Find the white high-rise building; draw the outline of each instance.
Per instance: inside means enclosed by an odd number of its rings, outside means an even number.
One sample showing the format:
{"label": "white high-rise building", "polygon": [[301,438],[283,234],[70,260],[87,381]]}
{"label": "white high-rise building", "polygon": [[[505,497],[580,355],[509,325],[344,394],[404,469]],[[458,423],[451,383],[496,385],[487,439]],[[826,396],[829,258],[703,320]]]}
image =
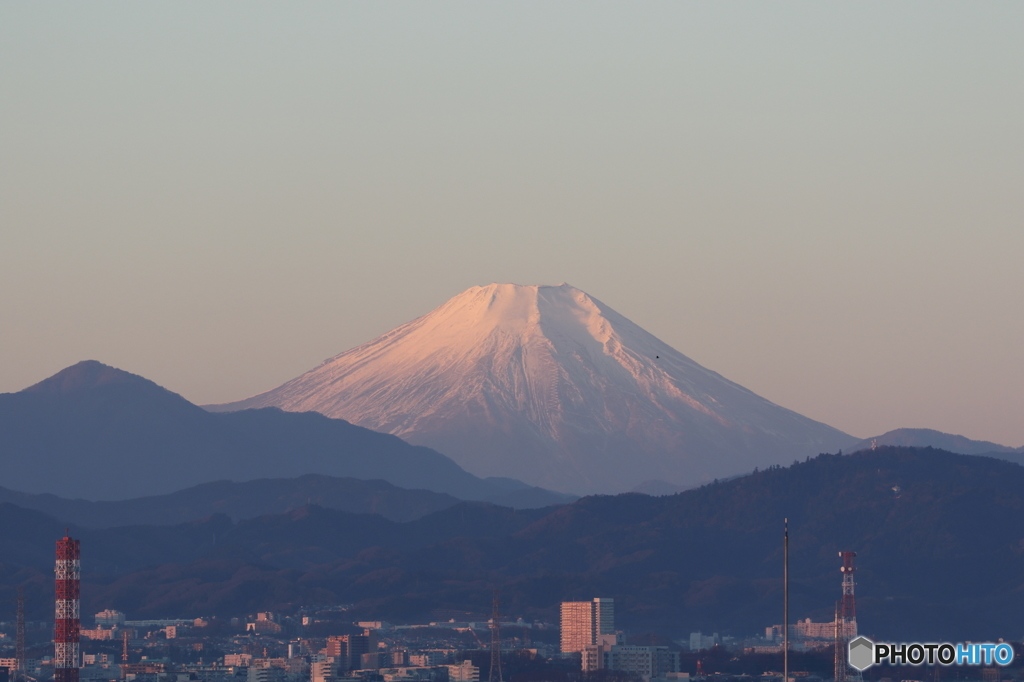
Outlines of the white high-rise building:
{"label": "white high-rise building", "polygon": [[721,643],[718,633],[706,636],[699,632],[690,634],[689,645],[690,651],[697,651],[706,649],[710,649]]}

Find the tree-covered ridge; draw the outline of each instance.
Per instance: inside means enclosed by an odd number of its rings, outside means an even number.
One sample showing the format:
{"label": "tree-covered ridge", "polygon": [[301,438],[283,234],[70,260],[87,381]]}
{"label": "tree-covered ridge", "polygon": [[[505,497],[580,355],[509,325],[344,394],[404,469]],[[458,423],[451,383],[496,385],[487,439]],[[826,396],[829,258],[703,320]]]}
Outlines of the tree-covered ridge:
{"label": "tree-covered ridge", "polygon": [[[789,517],[791,542],[791,613],[794,619],[830,620],[840,587],[838,551],[856,551],[858,613],[861,632],[887,638],[944,639],[1020,638],[1019,616],[1024,598],[1024,468],[1008,462],[929,449],[884,447],[847,456],[827,455],[661,498],[637,494],[587,497],[567,506],[521,511],[478,503],[462,503],[406,523],[312,506],[235,523],[222,516],[176,526],[144,526],[78,531],[83,541],[84,609],[114,607],[142,616],[221,615],[314,602],[353,603],[353,615],[399,621],[429,618],[435,610],[485,611],[492,586],[499,586],[507,614],[555,621],[558,601],[602,595],[617,599],[617,620],[622,627],[682,634],[697,629],[749,635],[781,620],[782,519]],[[48,590],[53,537],[64,525],[37,513],[0,504],[0,539],[8,550],[0,598],[26,577]]]}

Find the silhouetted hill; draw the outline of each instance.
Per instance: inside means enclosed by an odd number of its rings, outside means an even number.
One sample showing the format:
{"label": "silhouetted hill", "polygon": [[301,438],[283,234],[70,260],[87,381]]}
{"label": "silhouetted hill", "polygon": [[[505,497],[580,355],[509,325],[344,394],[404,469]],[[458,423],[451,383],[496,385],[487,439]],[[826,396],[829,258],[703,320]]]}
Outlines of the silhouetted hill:
{"label": "silhouetted hill", "polygon": [[659,480],[646,481],[635,487],[630,491],[655,496],[661,496],[674,494],[685,491],[684,487]]}
{"label": "silhouetted hill", "polygon": [[[460,501],[451,495],[424,490],[406,490],[382,480],[365,481],[352,478],[340,478],[308,473],[294,479],[261,479],[243,482],[221,481],[206,483],[169,494],[115,501],[71,500],[48,494],[30,494],[0,488],[0,501],[43,512],[57,518],[72,519],[80,526],[95,528],[121,526],[126,524],[169,525],[197,520],[220,512],[236,520],[281,513],[309,504],[356,513],[374,513],[395,521],[408,521],[456,504]],[[493,499],[502,500],[506,493],[495,493]]]}
{"label": "silhouetted hill", "polygon": [[959,454],[986,455],[1005,459],[1019,463],[1024,463],[1024,447],[1015,448],[986,441],[973,440],[960,435],[950,434],[931,429],[899,428],[875,437],[862,440],[850,448],[850,453],[871,448],[873,443],[876,446],[931,447]]}
{"label": "silhouetted hill", "polygon": [[[555,619],[559,600],[613,596],[620,626],[680,635],[696,630],[750,634],[781,621],[781,519],[791,519],[792,618],[830,619],[839,591],[838,551],[856,550],[858,614],[861,631],[881,637],[959,640],[1020,637],[1024,583],[1024,468],[1006,461],[929,449],[883,447],[847,456],[823,455],[808,461],[664,497],[631,494],[589,497],[562,507],[523,511],[465,502],[406,523],[312,506],[235,523],[222,516],[172,527],[137,527],[96,530],[71,529],[82,536],[85,614],[110,606],[140,617],[232,614],[324,602],[354,603],[353,616],[397,621],[428,618],[435,608],[479,610],[489,603],[491,588],[500,586],[506,614]],[[16,575],[32,581],[50,567],[54,537],[64,526],[40,514],[0,504],[0,536],[8,563],[0,568],[0,600],[12,592]]]}
{"label": "silhouetted hill", "polygon": [[288,413],[272,408],[213,415],[148,380],[93,361],[84,361],[18,393],[0,394],[0,463],[5,487],[32,493],[49,493],[69,498],[122,499],[167,493],[211,481],[286,477],[312,473],[369,480],[382,479],[400,487],[433,490],[465,499],[500,499],[503,503],[550,504],[568,501],[570,497],[533,488],[510,495],[506,487],[474,477],[439,452],[314,413]]}

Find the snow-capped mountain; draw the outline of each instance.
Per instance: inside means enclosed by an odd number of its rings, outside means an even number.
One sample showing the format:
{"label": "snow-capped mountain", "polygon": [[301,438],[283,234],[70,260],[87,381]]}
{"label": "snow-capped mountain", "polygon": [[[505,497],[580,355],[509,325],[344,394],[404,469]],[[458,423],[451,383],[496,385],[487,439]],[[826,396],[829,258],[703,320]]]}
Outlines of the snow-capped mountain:
{"label": "snow-capped mountain", "polygon": [[464,291],[433,311],[374,340],[347,351],[275,389],[240,402],[207,407],[217,411],[273,406],[289,411],[315,411],[437,449],[479,476],[508,476],[553,489],[578,493],[622,492],[651,479],[690,486],[850,445],[857,439],[770,402],[694,362],[588,294],[569,285],[533,286],[493,284]]}

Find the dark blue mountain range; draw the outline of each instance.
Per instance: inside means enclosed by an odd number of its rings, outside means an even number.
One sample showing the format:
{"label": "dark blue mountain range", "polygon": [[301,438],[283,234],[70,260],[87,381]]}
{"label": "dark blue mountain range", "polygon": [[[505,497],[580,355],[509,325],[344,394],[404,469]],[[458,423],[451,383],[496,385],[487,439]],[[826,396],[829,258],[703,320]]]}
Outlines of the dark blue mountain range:
{"label": "dark blue mountain range", "polygon": [[383,480],[404,488],[429,490],[468,500],[486,500],[518,507],[535,507],[576,499],[506,479],[482,479],[470,474],[444,455],[423,446],[413,446],[397,438],[314,413],[289,413],[270,408],[214,415],[144,378],[90,360],[74,365],[19,393],[0,394],[0,485],[23,493],[48,493],[66,498],[92,500],[119,500],[165,494],[218,480],[247,481],[264,478],[290,478],[305,474]]}

